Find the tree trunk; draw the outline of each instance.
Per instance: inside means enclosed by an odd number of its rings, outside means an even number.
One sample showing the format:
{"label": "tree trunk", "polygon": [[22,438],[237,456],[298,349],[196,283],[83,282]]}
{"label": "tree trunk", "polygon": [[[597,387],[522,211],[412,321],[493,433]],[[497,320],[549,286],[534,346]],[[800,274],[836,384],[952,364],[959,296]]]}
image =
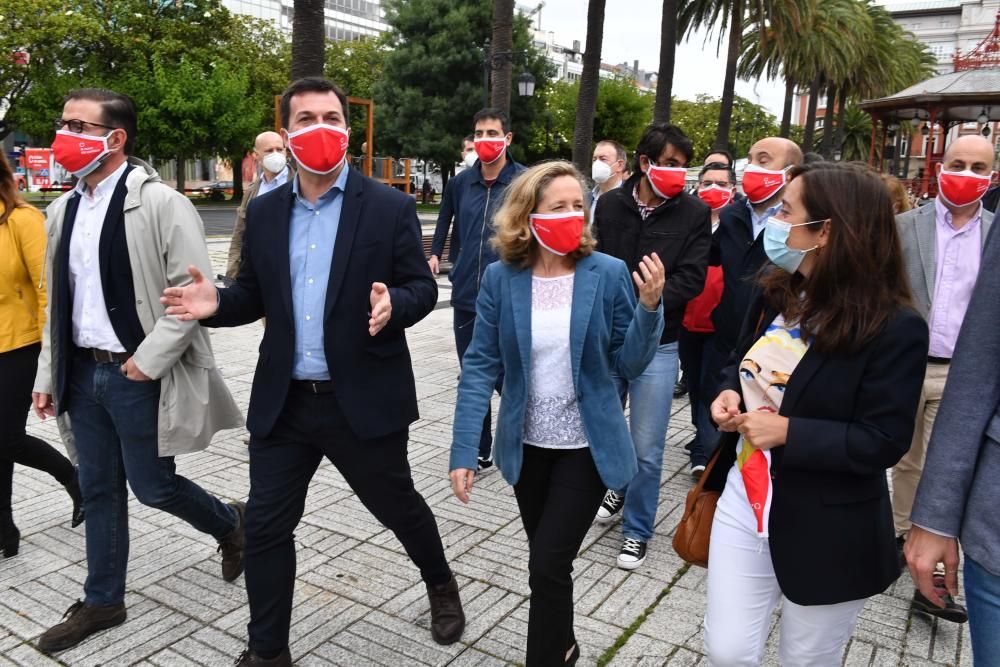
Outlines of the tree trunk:
{"label": "tree trunk", "polygon": [[839,92],[839,98],[837,112],[837,125],[834,139],[833,152],[835,153],[843,151],[843,146],[845,139],[845,130],[846,110],[848,94],[847,87],[843,85]]}
{"label": "tree trunk", "polygon": [[242,168],[244,155],[234,156],[230,158],[232,167],[233,181],[233,195],[232,199],[237,202],[241,202],[243,195],[243,173]]}
{"label": "tree trunk", "polygon": [[794,95],[795,95],[795,83],[790,79],[786,77],[785,88],[785,92],[779,136],[784,138],[788,138],[790,134],[791,118]]}
{"label": "tree trunk", "polygon": [[178,155],[176,158],[176,190],[182,194],[185,194],[186,179],[185,164],[185,160],[184,156]]}
{"label": "tree trunk", "polygon": [[[500,53],[513,54],[513,24],[515,0],[494,0],[493,4],[492,47],[492,54]],[[494,63],[499,66],[492,71],[492,83],[491,106],[509,113],[512,81],[512,59],[505,56]]]}
{"label": "tree trunk", "polygon": [[807,112],[806,123],[803,134],[803,139],[801,148],[805,152],[812,151],[814,140],[816,116],[816,110],[818,102],[818,97],[823,84],[822,75],[817,73],[814,78],[810,86],[810,91]]}
{"label": "tree trunk", "polygon": [[734,101],[736,73],[740,52],[744,11],[744,5],[743,0],[733,0],[729,27],[730,31],[728,45],[727,64],[720,110],[720,114],[714,146],[715,149],[728,150],[729,146],[729,135]]}
{"label": "tree trunk", "polygon": [[574,130],[572,158],[575,165],[585,174],[589,174],[592,157],[594,120],[598,91],[606,0],[589,0],[587,20],[587,29],[585,51],[583,55],[583,70],[581,75]]}
{"label": "tree trunk", "polygon": [[828,160],[832,158],[832,144],[834,125],[834,119],[835,115],[834,110],[838,94],[837,87],[831,83],[827,87],[826,100],[823,131],[820,146],[820,152],[823,157]]}
{"label": "tree trunk", "polygon": [[670,121],[671,113],[672,80],[674,72],[677,40],[677,17],[679,0],[663,0],[663,7],[661,25],[661,37],[660,58],[657,82],[656,98],[654,104],[653,117],[654,123],[666,123]]}
{"label": "tree trunk", "polygon": [[292,40],[292,62],[291,77],[292,81],[309,76],[322,76],[324,72],[325,51],[325,0],[294,0]]}

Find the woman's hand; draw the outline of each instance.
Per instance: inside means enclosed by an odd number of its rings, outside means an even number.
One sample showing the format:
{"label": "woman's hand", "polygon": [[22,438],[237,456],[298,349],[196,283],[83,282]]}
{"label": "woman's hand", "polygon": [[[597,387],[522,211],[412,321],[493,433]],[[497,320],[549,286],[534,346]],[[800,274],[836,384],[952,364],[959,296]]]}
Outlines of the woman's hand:
{"label": "woman's hand", "polygon": [[460,468],[452,470],[449,474],[454,495],[463,503],[467,504],[473,487],[475,471],[469,469]]}
{"label": "woman's hand", "polygon": [[713,402],[710,407],[711,418],[718,426],[721,431],[728,432],[732,432],[736,431],[736,425],[733,421],[740,413],[741,396],[734,390],[723,390]]}
{"label": "woman's hand", "polygon": [[642,276],[639,271],[632,272],[633,279],[639,290],[639,298],[643,306],[648,310],[657,310],[660,301],[665,281],[665,273],[664,266],[655,251],[651,256],[644,256],[639,266]]}
{"label": "woman's hand", "polygon": [[787,439],[788,425],[788,418],[780,415],[768,412],[750,412],[736,416],[731,420],[737,430],[743,437],[745,441],[755,448],[765,450],[784,445]]}

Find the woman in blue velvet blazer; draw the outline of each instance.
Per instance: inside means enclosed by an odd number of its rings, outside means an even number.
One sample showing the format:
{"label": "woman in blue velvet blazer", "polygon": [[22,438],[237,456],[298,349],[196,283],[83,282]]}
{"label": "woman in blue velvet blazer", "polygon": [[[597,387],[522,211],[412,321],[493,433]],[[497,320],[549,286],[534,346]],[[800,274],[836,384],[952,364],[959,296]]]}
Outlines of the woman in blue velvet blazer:
{"label": "woman in blue velvet blazer", "polygon": [[462,502],[468,502],[475,475],[480,434],[498,373],[503,370],[505,377],[493,453],[504,478],[513,485],[530,548],[528,570],[531,591],[526,666],[574,664],[579,655],[572,627],[572,565],[606,488],[623,488],[637,471],[636,456],[612,371],[629,380],[641,374],[655,353],[663,325],[661,294],[664,281],[663,267],[657,256],[647,257],[633,279],[638,289],[639,303],[624,262],[593,251],[595,243],[587,228],[584,192],[579,173],[567,162],[548,162],[529,169],[512,183],[504,205],[496,216],[496,247],[502,260],[487,267],[480,289],[472,341],[465,355],[456,408],[450,470],[453,491]]}

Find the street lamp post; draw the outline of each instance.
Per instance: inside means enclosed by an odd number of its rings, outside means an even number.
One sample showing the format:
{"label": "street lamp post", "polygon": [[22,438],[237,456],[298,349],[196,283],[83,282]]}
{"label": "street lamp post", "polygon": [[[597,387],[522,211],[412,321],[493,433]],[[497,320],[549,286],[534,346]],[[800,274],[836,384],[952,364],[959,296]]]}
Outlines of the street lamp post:
{"label": "street lamp post", "polygon": [[[483,107],[489,107],[489,89],[491,71],[499,71],[506,62],[513,64],[519,59],[524,59],[528,56],[528,51],[492,52],[489,38],[484,44],[483,75],[483,92],[484,98]],[[526,69],[517,77],[518,94],[523,97],[532,97],[535,89],[535,78]]]}

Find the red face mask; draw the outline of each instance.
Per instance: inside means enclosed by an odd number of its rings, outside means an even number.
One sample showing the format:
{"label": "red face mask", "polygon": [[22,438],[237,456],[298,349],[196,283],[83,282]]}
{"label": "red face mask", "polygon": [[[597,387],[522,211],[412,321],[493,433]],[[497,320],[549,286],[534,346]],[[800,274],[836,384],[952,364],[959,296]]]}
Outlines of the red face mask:
{"label": "red face mask", "polygon": [[490,164],[498,160],[506,152],[506,139],[503,137],[481,137],[474,140],[476,153],[483,164]]}
{"label": "red face mask", "polygon": [[992,178],[992,172],[988,175],[981,175],[968,170],[958,172],[948,171],[942,169],[938,175],[939,194],[947,202],[956,207],[962,207],[979,201],[989,188]]}
{"label": "red face mask", "polygon": [[558,255],[565,255],[575,250],[579,247],[585,219],[583,210],[574,212],[545,214],[529,214],[529,220],[531,229],[537,241],[546,249]]}
{"label": "red face mask", "polygon": [[51,147],[55,160],[65,169],[78,178],[83,178],[98,168],[103,160],[110,152],[108,145],[108,135],[102,136],[94,136],[76,133],[64,130],[59,130]]}
{"label": "red face mask", "polygon": [[743,176],[742,187],[750,203],[755,204],[770,200],[786,183],[786,170],[769,170],[754,164],[747,164]]}
{"label": "red face mask", "polygon": [[732,202],[733,192],[732,188],[726,188],[716,185],[712,185],[698,190],[698,195],[700,199],[710,206],[713,211],[720,209]]}
{"label": "red face mask", "polygon": [[321,123],[309,126],[288,134],[288,146],[299,166],[310,172],[321,175],[329,174],[335,170],[343,163],[347,152],[349,135],[347,130],[333,125]]}
{"label": "red face mask", "polygon": [[676,196],[683,190],[688,169],[681,167],[663,167],[655,165],[650,160],[646,174],[651,187],[657,196],[664,199],[668,199]]}

